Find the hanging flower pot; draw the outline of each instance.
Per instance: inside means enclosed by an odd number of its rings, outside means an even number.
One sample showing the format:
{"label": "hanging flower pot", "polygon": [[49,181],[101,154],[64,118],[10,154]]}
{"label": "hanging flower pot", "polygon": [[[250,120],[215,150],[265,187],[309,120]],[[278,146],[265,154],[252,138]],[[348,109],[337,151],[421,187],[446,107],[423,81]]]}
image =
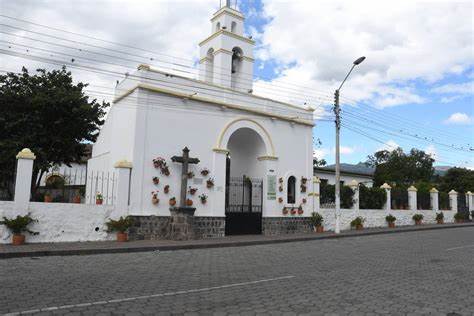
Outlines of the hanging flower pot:
{"label": "hanging flower pot", "polygon": [[302,184],[306,184],[308,179],[304,177],[301,177],[301,182]]}
{"label": "hanging flower pot", "polygon": [[303,198],[302,201],[303,204],[306,204],[307,203],[307,199],[305,198]]}
{"label": "hanging flower pot", "polygon": [[214,180],[211,178],[207,180],[206,183],[207,188],[209,188],[209,189],[213,187],[214,185]]}
{"label": "hanging flower pot", "polygon": [[173,197],[169,199],[169,205],[171,206],[175,206],[176,204],[176,199],[177,198]]}
{"label": "hanging flower pot", "polygon": [[281,197],[279,197],[278,200],[279,203],[282,203],[283,202],[283,198]]}
{"label": "hanging flower pot", "polygon": [[287,208],[285,206],[282,211],[283,215],[288,215],[288,211],[289,212]]}
{"label": "hanging flower pot", "polygon": [[167,194],[169,193],[170,186],[169,185],[165,185],[163,189],[164,193]]}
{"label": "hanging flower pot", "polygon": [[297,208],[292,208],[290,213],[292,214],[290,215],[295,215],[297,212]]}
{"label": "hanging flower pot", "polygon": [[169,167],[167,166],[165,166],[161,168],[161,173],[165,175],[165,176],[169,176],[170,174]]}
{"label": "hanging flower pot", "polygon": [[191,171],[187,173],[188,180],[189,179],[190,179],[194,177],[194,172]]}
{"label": "hanging flower pot", "polygon": [[189,192],[192,196],[193,195],[197,192],[198,189],[197,188],[189,187]]}
{"label": "hanging flower pot", "polygon": [[306,191],[306,186],[302,184],[300,187],[301,189],[301,193],[305,193]]}
{"label": "hanging flower pot", "polygon": [[157,205],[159,202],[160,201],[158,197],[158,191],[153,191],[152,194],[152,203],[155,205]]}
{"label": "hanging flower pot", "polygon": [[200,195],[199,198],[200,199],[202,204],[206,204],[208,196],[207,195],[203,193],[203,194]]}
{"label": "hanging flower pot", "polygon": [[153,159],[153,163],[154,167],[158,169],[159,168],[160,168],[164,165],[166,164],[165,159],[160,157],[156,157],[158,158]]}
{"label": "hanging flower pot", "polygon": [[281,176],[278,181],[280,182],[278,183],[283,183],[283,179]]}
{"label": "hanging flower pot", "polygon": [[186,205],[188,206],[192,206],[193,205],[193,201],[191,199],[187,199],[186,201]]}
{"label": "hanging flower pot", "polygon": [[207,168],[203,168],[200,173],[201,173],[202,176],[206,176],[210,173],[208,169]]}
{"label": "hanging flower pot", "polygon": [[298,208],[298,212],[297,210],[298,214],[298,215],[302,215],[304,212],[305,211],[301,208]]}
{"label": "hanging flower pot", "polygon": [[155,176],[155,177],[152,178],[154,184],[157,185],[159,184],[159,178]]}
{"label": "hanging flower pot", "polygon": [[279,192],[282,192],[283,190],[283,188],[280,184],[279,188]]}

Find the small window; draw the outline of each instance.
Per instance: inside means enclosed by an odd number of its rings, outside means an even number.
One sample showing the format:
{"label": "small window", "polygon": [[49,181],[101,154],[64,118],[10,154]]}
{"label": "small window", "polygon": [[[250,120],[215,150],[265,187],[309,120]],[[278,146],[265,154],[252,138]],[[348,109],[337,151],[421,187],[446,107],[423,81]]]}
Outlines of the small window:
{"label": "small window", "polygon": [[288,179],[287,188],[287,203],[290,204],[294,204],[296,199],[296,188],[295,190],[296,183],[296,179],[294,176],[290,176]]}
{"label": "small window", "polygon": [[231,32],[234,33],[236,32],[236,27],[237,25],[235,21],[234,20],[231,24]]}
{"label": "small window", "polygon": [[218,32],[221,28],[220,22],[219,21],[216,25],[216,30],[214,31]]}

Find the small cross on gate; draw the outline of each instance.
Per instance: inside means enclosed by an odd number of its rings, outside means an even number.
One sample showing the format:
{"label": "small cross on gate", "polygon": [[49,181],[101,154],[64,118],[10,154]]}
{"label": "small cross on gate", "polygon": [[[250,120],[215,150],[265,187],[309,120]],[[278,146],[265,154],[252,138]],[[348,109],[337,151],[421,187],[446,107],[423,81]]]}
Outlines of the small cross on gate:
{"label": "small cross on gate", "polygon": [[183,150],[183,155],[181,156],[174,156],[170,158],[174,162],[182,163],[181,187],[180,198],[180,207],[185,207],[186,205],[187,179],[188,181],[188,168],[189,164],[196,164],[200,162],[201,161],[197,158],[190,158],[189,155],[189,151],[190,151],[186,146]]}

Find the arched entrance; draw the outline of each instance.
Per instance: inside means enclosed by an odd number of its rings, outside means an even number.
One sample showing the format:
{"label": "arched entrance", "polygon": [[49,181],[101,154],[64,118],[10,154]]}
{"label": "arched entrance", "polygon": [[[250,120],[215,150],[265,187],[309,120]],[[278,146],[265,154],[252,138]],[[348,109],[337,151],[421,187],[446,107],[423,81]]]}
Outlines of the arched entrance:
{"label": "arched entrance", "polygon": [[226,163],[226,199],[225,204],[226,226],[226,235],[245,234],[260,234],[262,229],[263,186],[263,179],[265,170],[262,167],[258,157],[266,155],[266,147],[263,139],[254,129],[247,127],[242,127],[233,131],[228,140],[227,145],[228,152]]}

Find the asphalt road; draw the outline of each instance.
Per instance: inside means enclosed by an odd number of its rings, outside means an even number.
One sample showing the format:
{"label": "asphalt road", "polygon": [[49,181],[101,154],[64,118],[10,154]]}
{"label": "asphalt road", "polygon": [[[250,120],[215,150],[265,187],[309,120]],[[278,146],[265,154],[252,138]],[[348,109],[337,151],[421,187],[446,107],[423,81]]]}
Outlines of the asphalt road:
{"label": "asphalt road", "polygon": [[196,315],[384,315],[474,315],[474,227],[461,228],[337,239],[230,248],[205,249],[142,253],[78,256],[5,259],[0,261],[0,313],[12,313],[23,312],[40,315],[168,315],[173,314]]}

